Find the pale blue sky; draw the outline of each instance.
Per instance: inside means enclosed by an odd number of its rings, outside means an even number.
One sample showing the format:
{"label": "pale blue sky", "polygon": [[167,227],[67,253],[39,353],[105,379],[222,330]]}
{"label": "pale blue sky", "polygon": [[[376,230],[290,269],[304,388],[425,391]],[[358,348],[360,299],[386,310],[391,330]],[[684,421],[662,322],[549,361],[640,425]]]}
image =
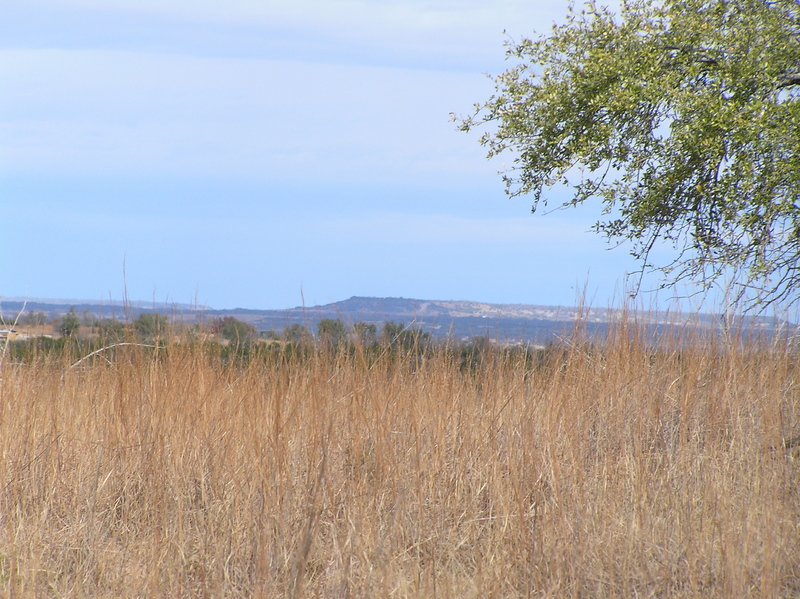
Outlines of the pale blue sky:
{"label": "pale blue sky", "polygon": [[283,308],[297,305],[325,303],[357,295],[473,300],[503,303],[571,304],[584,284],[593,304],[606,305],[620,295],[626,273],[636,266],[623,250],[607,251],[607,244],[588,230],[598,215],[595,207],[532,217],[526,199],[507,200],[497,171],[502,164],[487,162],[476,136],[458,133],[448,114],[465,113],[491,93],[492,83],[484,76],[505,70],[503,40],[546,31],[567,12],[567,2],[440,0],[423,1],[85,0],[0,0],[0,203],[6,225],[4,251],[0,266],[0,296],[121,299],[124,284],[131,299],[201,303],[215,307]]}

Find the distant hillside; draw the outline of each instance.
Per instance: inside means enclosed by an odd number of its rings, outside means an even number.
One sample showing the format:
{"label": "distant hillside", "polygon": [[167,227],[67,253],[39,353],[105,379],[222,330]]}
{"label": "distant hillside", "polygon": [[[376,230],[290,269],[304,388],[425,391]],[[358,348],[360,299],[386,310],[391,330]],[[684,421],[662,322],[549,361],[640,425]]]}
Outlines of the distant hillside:
{"label": "distant hillside", "polygon": [[[253,324],[262,330],[280,330],[294,323],[303,324],[313,330],[321,318],[339,318],[347,323],[364,322],[376,324],[379,328],[387,321],[401,322],[421,329],[437,337],[450,336],[457,339],[484,336],[506,342],[529,342],[543,344],[570,333],[579,321],[589,335],[604,335],[610,325],[624,316],[621,311],[603,308],[584,308],[511,304],[492,304],[469,301],[449,301],[388,298],[352,297],[346,300],[313,307],[298,307],[287,310],[260,311],[248,310],[210,311],[206,313],[232,315]],[[709,329],[719,329],[723,323],[721,316],[706,314],[693,315],[652,312],[636,315],[637,322],[645,327],[651,335],[657,335],[671,328],[688,325]],[[786,331],[788,323],[768,317],[742,317],[741,327],[750,331],[758,331],[770,335],[775,331]]]}
{"label": "distant hillside", "polygon": [[0,297],[0,315],[7,318],[16,316],[24,309],[24,313],[43,312],[52,318],[66,314],[73,308],[78,315],[91,314],[98,318],[115,318],[120,320],[133,319],[142,313],[149,313],[156,312],[166,314],[181,313],[189,313],[196,314],[202,311],[196,307],[185,304],[144,302],[100,301],[77,299],[48,299],[38,298],[32,299]]}
{"label": "distant hillside", "polygon": [[[26,302],[26,311],[44,312],[50,317],[64,315],[73,305],[79,315],[87,313],[106,318],[133,319],[143,312],[161,312],[175,320],[194,322],[225,316],[231,316],[252,324],[262,331],[272,330],[279,333],[288,326],[299,323],[315,333],[317,323],[324,318],[341,319],[347,324],[362,322],[375,324],[378,330],[388,321],[414,326],[440,338],[448,336],[457,339],[485,336],[504,342],[523,342],[544,344],[569,334],[579,321],[589,335],[604,335],[610,325],[624,316],[622,311],[603,308],[584,308],[511,304],[492,304],[470,301],[449,301],[388,298],[352,297],[346,300],[314,307],[298,307],[282,310],[233,309],[219,310],[174,304],[147,304],[143,302],[125,305],[117,302],[102,303],[77,300],[38,300]],[[662,312],[636,313],[636,320],[653,337],[671,329],[689,326],[720,331],[724,321],[719,315],[703,314],[686,315]],[[740,319],[741,329],[769,336],[776,334],[796,334],[796,326],[775,318],[746,316]],[[22,309],[23,302],[17,298],[1,300],[3,315],[8,316]]]}

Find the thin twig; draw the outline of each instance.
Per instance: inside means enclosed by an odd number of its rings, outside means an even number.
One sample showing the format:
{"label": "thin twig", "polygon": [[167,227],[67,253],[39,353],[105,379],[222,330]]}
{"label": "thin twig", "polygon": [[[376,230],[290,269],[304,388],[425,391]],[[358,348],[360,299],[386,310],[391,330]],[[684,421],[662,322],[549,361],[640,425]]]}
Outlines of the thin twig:
{"label": "thin twig", "polygon": [[71,365],[70,369],[75,368],[87,359],[104,351],[118,347],[123,346],[133,346],[159,349],[158,345],[143,344],[131,342],[120,342],[101,348],[90,353]]}

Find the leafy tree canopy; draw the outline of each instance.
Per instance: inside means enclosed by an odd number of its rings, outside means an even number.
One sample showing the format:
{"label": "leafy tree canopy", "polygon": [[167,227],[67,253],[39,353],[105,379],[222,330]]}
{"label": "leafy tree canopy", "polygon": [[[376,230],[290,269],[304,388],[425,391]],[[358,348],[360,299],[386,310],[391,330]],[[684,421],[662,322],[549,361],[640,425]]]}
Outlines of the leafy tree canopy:
{"label": "leafy tree canopy", "polygon": [[137,319],[133,323],[134,329],[138,335],[144,338],[155,338],[165,335],[168,323],[168,319],[163,315],[156,313],[141,313]]}
{"label": "leafy tree canopy", "polygon": [[118,339],[124,338],[125,324],[113,318],[104,318],[97,321],[97,329],[101,339],[107,340]]}
{"label": "leafy tree canopy", "polygon": [[288,343],[295,343],[297,344],[307,342],[309,338],[309,334],[307,328],[299,324],[295,323],[284,329],[283,334],[284,340]]}
{"label": "leafy tree canopy", "polygon": [[318,332],[320,341],[329,346],[339,346],[346,338],[347,332],[343,322],[339,319],[322,318],[318,323]]}
{"label": "leafy tree canopy", "polygon": [[21,323],[32,326],[38,326],[46,324],[48,318],[46,312],[41,312],[33,311],[24,315],[21,320]]}
{"label": "leafy tree canopy", "polygon": [[403,323],[396,323],[392,321],[388,321],[384,323],[382,331],[383,341],[391,345],[395,344],[400,338],[402,334],[406,329],[405,324]]}
{"label": "leafy tree canopy", "polygon": [[211,324],[211,330],[232,343],[239,344],[249,343],[256,336],[258,332],[255,326],[230,316],[215,319]]}
{"label": "leafy tree canopy", "polygon": [[354,332],[359,342],[363,345],[371,345],[376,343],[377,326],[373,323],[357,322],[353,326]]}
{"label": "leafy tree canopy", "polygon": [[[611,239],[629,241],[643,268],[663,271],[667,281],[694,280],[707,287],[733,276],[738,297],[753,289],[748,305],[800,300],[800,107],[800,1],[791,0],[622,0],[618,15],[588,2],[583,11],[571,10],[564,25],[555,25],[549,35],[509,43],[507,55],[518,64],[495,78],[496,93],[459,124],[463,130],[489,125],[481,140],[490,157],[511,153],[514,163],[503,173],[508,195],[531,194],[534,209],[548,203],[543,191],[561,183],[572,187],[572,199],[563,206],[578,205],[592,199],[602,202],[602,215],[596,229]],[[650,264],[650,252],[658,240],[670,241],[676,251],[674,262]]]}
{"label": "leafy tree canopy", "polygon": [[412,327],[408,327],[403,323],[396,323],[392,321],[386,321],[382,331],[382,336],[384,343],[393,347],[400,347],[408,349],[416,347],[420,347],[429,344],[431,337],[430,333],[425,332],[418,328]]}
{"label": "leafy tree canopy", "polygon": [[73,305],[70,310],[61,320],[59,327],[60,334],[64,337],[71,337],[76,335],[81,327]]}

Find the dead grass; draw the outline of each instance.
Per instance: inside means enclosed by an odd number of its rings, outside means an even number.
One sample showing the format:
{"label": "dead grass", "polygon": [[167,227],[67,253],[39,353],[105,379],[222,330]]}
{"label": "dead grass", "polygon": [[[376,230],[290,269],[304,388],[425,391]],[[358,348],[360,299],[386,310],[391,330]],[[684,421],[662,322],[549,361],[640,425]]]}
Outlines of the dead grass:
{"label": "dead grass", "polygon": [[357,355],[225,364],[201,347],[170,346],[166,351],[121,346],[112,360],[97,359],[70,370],[70,361],[4,365],[0,412],[0,595],[11,597],[800,597],[800,456],[782,443],[800,432],[800,378],[795,355],[781,347],[730,348],[677,342],[656,352],[646,349],[622,327],[603,348],[578,341],[533,363],[489,353],[476,370],[463,370],[454,356],[443,349],[421,360],[380,358],[369,364]]}

